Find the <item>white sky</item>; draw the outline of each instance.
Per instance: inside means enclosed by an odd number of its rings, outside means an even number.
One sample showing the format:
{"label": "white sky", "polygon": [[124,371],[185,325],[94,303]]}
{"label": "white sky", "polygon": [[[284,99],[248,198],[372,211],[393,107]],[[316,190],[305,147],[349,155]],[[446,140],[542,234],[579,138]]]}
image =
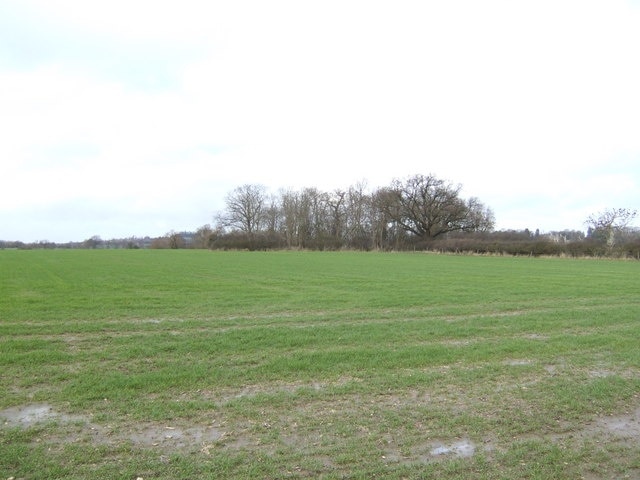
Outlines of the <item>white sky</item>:
{"label": "white sky", "polygon": [[498,229],[583,230],[587,216],[613,206],[640,209],[640,0],[427,1],[273,0],[268,1],[0,0],[0,240],[77,242],[98,234],[103,238],[162,235],[171,230],[193,230],[212,221],[214,213],[224,207],[225,193],[245,183],[262,183],[275,192],[284,187],[346,188],[364,180],[372,189],[420,172],[462,184],[464,197],[475,196],[495,211]]}

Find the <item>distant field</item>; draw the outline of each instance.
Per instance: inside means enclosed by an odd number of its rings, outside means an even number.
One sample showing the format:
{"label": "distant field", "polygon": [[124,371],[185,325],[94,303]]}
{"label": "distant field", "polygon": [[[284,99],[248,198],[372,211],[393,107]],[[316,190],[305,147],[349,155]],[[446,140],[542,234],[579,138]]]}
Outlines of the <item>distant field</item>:
{"label": "distant field", "polygon": [[219,252],[179,250],[100,250],[6,251],[0,252],[0,478],[143,479],[226,478],[557,479],[640,478],[640,261],[625,261],[431,255],[419,253],[291,252]]}

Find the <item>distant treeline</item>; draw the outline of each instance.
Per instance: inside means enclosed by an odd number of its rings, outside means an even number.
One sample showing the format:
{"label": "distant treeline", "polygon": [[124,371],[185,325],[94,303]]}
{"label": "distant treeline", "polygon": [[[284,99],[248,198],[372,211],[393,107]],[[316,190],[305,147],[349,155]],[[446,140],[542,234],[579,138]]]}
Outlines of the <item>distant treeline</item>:
{"label": "distant treeline", "polygon": [[640,259],[640,230],[628,227],[638,212],[625,208],[609,209],[586,218],[587,232],[568,230],[542,234],[538,231],[494,231],[494,212],[476,198],[460,198],[461,187],[429,175],[414,175],[402,180],[395,179],[389,186],[369,191],[364,184],[326,192],[313,187],[300,190],[280,190],[277,194],[269,193],[264,186],[247,184],[233,189],[225,198],[226,207],[215,216],[215,226],[206,225],[193,232],[170,232],[161,237],[103,240],[96,236],[79,243],[57,244],[45,241],[32,244],[16,242],[0,242],[0,248],[187,248],[264,250],[287,249],[307,250],[418,251],[427,250],[449,253],[499,254],[539,256],[543,255],[628,257]]}
{"label": "distant treeline", "polygon": [[[533,233],[528,230],[507,230],[500,231],[473,233],[451,233],[436,239],[427,241],[408,235],[403,235],[383,248],[371,248],[371,244],[364,243],[357,246],[344,246],[338,247],[326,242],[310,245],[306,248],[312,250],[333,250],[346,249],[357,250],[412,251],[430,251],[442,253],[499,255],[530,256],[610,257],[640,259],[640,232],[630,232],[624,240],[611,247],[595,236],[585,236],[584,232],[576,231],[553,232],[544,234]],[[250,240],[247,236],[239,232],[221,233],[213,231],[208,248],[216,249],[275,250],[288,248],[284,239],[276,234],[260,233]]]}
{"label": "distant treeline", "polygon": [[[148,237],[139,237],[117,238],[105,240],[98,236],[94,236],[83,241],[55,242],[47,240],[42,240],[35,242],[9,241],[4,241],[0,240],[0,249],[20,249],[24,250],[33,249],[111,249],[137,249],[152,248],[155,242],[164,243],[166,236],[156,238]],[[188,237],[190,234],[186,232],[183,234]]]}
{"label": "distant treeline", "polygon": [[[372,244],[364,241],[358,245],[336,245],[329,242],[311,242],[304,248],[310,250],[342,250],[431,251],[442,253],[529,256],[609,257],[640,259],[640,232],[634,228],[620,235],[614,246],[609,246],[605,240],[592,233],[570,230],[546,233],[535,232],[528,230],[507,230],[487,232],[450,233],[429,242],[405,234],[384,248],[373,248]],[[259,232],[251,239],[241,232],[236,231],[226,232],[214,229],[207,225],[194,232],[171,232],[161,237],[128,238],[104,240],[96,237],[80,242],[57,243],[46,241],[27,243],[16,241],[0,241],[0,249],[52,249],[56,248],[79,249],[136,249],[140,248],[161,249],[206,249],[229,250],[280,250],[291,249],[283,236],[273,232]]]}

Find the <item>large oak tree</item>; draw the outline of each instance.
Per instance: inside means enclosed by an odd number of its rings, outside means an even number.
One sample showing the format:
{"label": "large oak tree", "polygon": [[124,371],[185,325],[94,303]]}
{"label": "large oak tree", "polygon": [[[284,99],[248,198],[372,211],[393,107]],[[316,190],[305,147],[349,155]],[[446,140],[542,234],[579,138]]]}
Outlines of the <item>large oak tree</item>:
{"label": "large oak tree", "polygon": [[489,230],[493,228],[494,218],[492,211],[486,207],[476,198],[464,199],[460,197],[461,185],[455,185],[431,175],[414,175],[403,181],[397,179],[393,181],[391,187],[386,190],[379,204],[389,219],[397,224],[401,229],[425,240],[429,240],[450,232],[459,231],[470,231]]}

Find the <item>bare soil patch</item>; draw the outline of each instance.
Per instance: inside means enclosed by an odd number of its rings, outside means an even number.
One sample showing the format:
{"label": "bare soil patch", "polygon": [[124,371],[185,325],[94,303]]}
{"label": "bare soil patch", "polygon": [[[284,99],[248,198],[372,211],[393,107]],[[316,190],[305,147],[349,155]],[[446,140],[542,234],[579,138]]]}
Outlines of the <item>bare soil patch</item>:
{"label": "bare soil patch", "polygon": [[[183,450],[207,450],[213,446],[233,437],[238,437],[234,433],[228,431],[221,426],[211,424],[207,425],[165,425],[150,423],[138,423],[125,427],[121,426],[116,428],[109,425],[101,425],[94,422],[87,416],[75,415],[69,415],[55,410],[51,405],[42,403],[9,408],[0,411],[0,420],[4,426],[11,427],[28,428],[37,424],[44,424],[48,422],[56,422],[62,424],[73,424],[80,425],[81,429],[69,433],[68,437],[51,437],[61,442],[76,441],[78,437],[87,437],[92,444],[113,444],[129,442],[138,447],[147,448],[157,447],[168,452]],[[246,442],[236,439],[230,444],[241,445]]]}
{"label": "bare soil patch", "polygon": [[[252,434],[248,426],[234,425],[213,421],[205,425],[189,425],[184,423],[173,425],[138,422],[131,425],[114,427],[96,423],[88,416],[66,414],[45,403],[38,403],[8,408],[0,411],[0,426],[26,429],[41,424],[52,422],[68,427],[69,434],[60,435],[55,432],[49,437],[48,441],[63,443],[82,439],[96,445],[105,444],[115,444],[128,442],[139,448],[157,450],[160,455],[168,455],[175,452],[189,452],[210,455],[217,449],[232,450],[269,450],[268,445],[261,444],[259,438]],[[478,454],[501,450],[496,438],[478,443],[468,438],[450,439],[439,439],[432,437],[409,447],[401,447],[391,434],[380,442],[382,458],[386,463],[414,464],[435,462],[453,458],[470,458]],[[633,409],[621,414],[598,417],[581,428],[563,433],[544,435],[537,437],[550,442],[589,441],[605,444],[615,443],[634,448],[640,441],[640,406]],[[296,425],[289,425],[288,431],[282,431],[278,437],[284,446],[301,449],[311,455],[320,454],[319,447],[332,443],[330,433],[312,429],[308,430],[298,429]],[[322,464],[331,465],[331,459],[325,455]],[[423,399],[422,395],[412,391],[413,399]],[[254,394],[250,391],[241,394]],[[265,428],[272,426],[265,423]],[[487,438],[492,438],[490,431]]]}
{"label": "bare soil patch", "polygon": [[635,409],[637,410],[622,415],[618,415],[603,417],[599,418],[593,425],[585,429],[584,435],[601,435],[603,434],[611,436],[621,441],[628,442],[629,444],[636,445],[640,442],[640,408]]}

